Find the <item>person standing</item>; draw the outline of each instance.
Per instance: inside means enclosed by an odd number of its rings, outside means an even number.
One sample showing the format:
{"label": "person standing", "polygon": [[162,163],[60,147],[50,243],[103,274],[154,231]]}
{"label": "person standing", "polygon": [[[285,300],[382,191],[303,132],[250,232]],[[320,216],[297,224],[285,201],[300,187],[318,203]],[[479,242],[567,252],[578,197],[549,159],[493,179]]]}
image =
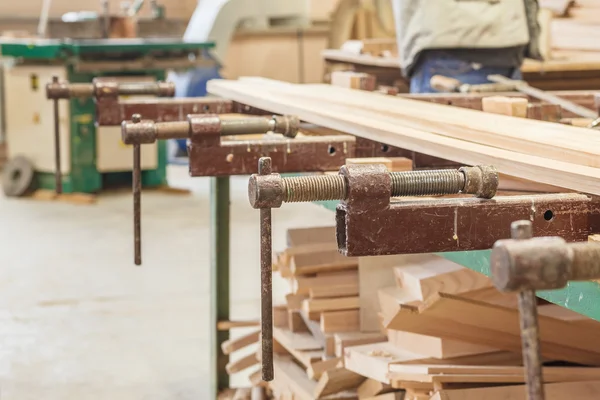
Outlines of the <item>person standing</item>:
{"label": "person standing", "polygon": [[470,84],[489,83],[487,76],[491,74],[498,74],[514,79],[521,79],[520,67],[525,57],[540,59],[539,40],[540,30],[537,18],[539,7],[537,0],[392,0],[396,25],[396,32],[402,71],[409,80],[411,93],[431,93],[436,91],[430,86],[430,78],[436,74],[457,79],[463,83]]}

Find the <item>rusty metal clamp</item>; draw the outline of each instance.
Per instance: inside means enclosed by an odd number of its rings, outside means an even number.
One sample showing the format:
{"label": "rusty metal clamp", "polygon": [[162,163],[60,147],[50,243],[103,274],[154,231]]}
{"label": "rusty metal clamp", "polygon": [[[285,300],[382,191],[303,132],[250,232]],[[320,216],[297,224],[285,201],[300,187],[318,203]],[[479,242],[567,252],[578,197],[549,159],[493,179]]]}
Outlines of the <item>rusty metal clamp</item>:
{"label": "rusty metal clamp", "polygon": [[499,240],[493,247],[491,257],[491,277],[498,290],[505,292],[517,292],[519,296],[519,305],[523,356],[529,400],[544,400],[545,396],[544,392],[540,350],[538,314],[535,291],[560,289],[565,287],[569,281],[582,281],[600,279],[600,244],[587,242],[569,243],[559,237],[544,237],[532,238],[532,225],[529,220],[515,221],[511,227],[512,239]]}

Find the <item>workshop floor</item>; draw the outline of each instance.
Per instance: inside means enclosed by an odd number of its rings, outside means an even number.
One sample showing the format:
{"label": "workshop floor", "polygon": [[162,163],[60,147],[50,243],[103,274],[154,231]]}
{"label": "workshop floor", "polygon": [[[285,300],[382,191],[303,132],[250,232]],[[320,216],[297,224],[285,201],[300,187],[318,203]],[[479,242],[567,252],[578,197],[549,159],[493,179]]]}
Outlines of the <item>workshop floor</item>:
{"label": "workshop floor", "polygon": [[[0,198],[0,400],[167,400],[208,399],[209,387],[209,290],[208,277],[209,245],[208,178],[188,178],[186,167],[170,167],[169,178],[172,186],[192,189],[192,196],[150,192],[143,195],[143,267],[134,267],[132,257],[132,199],[126,192],[101,195],[96,205],[73,205],[64,203]],[[248,205],[246,190],[247,177],[232,178],[231,194],[232,200],[232,317],[240,319],[258,318],[259,310],[259,262],[258,213]],[[330,225],[334,223],[333,213],[310,204],[295,204],[274,211],[274,246],[276,250],[285,248],[285,230],[290,227]],[[284,293],[285,285],[280,281],[274,291],[280,296]]]}

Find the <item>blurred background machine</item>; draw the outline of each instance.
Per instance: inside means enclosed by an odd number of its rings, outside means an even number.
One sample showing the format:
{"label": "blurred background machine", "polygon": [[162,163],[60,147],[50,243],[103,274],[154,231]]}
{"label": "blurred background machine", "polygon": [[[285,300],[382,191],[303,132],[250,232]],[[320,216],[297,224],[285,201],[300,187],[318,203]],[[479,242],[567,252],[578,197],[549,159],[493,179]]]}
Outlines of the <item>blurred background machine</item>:
{"label": "blurred background machine", "polygon": [[[145,8],[143,0],[122,4],[109,0],[78,4],[80,10],[87,6],[98,11],[72,11],[63,0],[43,0],[40,16],[0,18],[0,53],[4,66],[1,79],[0,143],[6,142],[5,157],[9,160],[21,155],[29,160],[36,171],[36,185],[41,188],[54,189],[52,102],[46,99],[44,87],[54,77],[73,83],[90,83],[96,77],[111,77],[120,82],[148,82],[168,79],[176,83],[176,97],[194,97],[206,95],[206,82],[219,76],[223,63],[236,64],[225,60],[235,32],[240,29],[269,29],[273,27],[296,29],[308,25],[309,2],[305,0],[282,2],[270,0],[202,0],[176,11],[175,18],[167,19],[168,7],[151,0]],[[97,192],[107,185],[128,183],[132,166],[131,151],[121,142],[118,127],[96,124],[94,98],[77,98],[61,102],[59,113],[62,154],[63,192]],[[156,154],[144,167],[144,186],[164,185],[166,181],[167,143],[157,144]],[[1,15],[19,15],[20,5],[0,5]],[[185,152],[185,140],[178,141],[180,155]],[[193,15],[188,22],[184,14]]]}

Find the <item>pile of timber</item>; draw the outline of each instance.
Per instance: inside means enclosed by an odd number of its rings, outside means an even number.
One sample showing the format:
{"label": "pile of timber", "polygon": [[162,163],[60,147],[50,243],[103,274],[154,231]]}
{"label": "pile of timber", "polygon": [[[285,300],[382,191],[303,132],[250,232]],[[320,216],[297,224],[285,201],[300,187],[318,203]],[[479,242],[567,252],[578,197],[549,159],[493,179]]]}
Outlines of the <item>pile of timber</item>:
{"label": "pile of timber", "polygon": [[600,43],[597,38],[600,36],[600,3],[595,0],[541,0],[541,6],[546,7],[552,10],[554,14],[554,18],[551,23],[551,40],[553,50],[558,50],[594,52],[600,52]]}
{"label": "pile of timber", "polygon": [[[275,380],[266,385],[255,372],[250,378],[257,387],[266,387],[273,399],[446,400],[526,400],[516,296],[497,292],[487,277],[433,254],[397,256],[346,258],[337,253],[333,226],[288,230],[288,248],[276,256],[273,270],[289,283],[290,290],[285,299],[285,304],[274,307]],[[545,388],[549,399],[570,398],[575,399],[594,398],[600,396],[600,367],[600,347],[596,344],[600,326],[596,321],[551,304],[541,304],[539,308]],[[256,342],[259,333],[254,333],[246,342]],[[252,366],[258,362],[253,353]]]}
{"label": "pile of timber", "polygon": [[600,137],[590,130],[548,122],[488,113],[438,104],[428,103],[359,90],[341,88],[328,85],[306,85],[292,84],[259,78],[248,78],[237,81],[215,80],[209,82],[208,89],[210,93],[221,96],[271,112],[298,115],[301,120],[394,146],[469,165],[493,165],[503,174],[592,194],[600,195]]}

